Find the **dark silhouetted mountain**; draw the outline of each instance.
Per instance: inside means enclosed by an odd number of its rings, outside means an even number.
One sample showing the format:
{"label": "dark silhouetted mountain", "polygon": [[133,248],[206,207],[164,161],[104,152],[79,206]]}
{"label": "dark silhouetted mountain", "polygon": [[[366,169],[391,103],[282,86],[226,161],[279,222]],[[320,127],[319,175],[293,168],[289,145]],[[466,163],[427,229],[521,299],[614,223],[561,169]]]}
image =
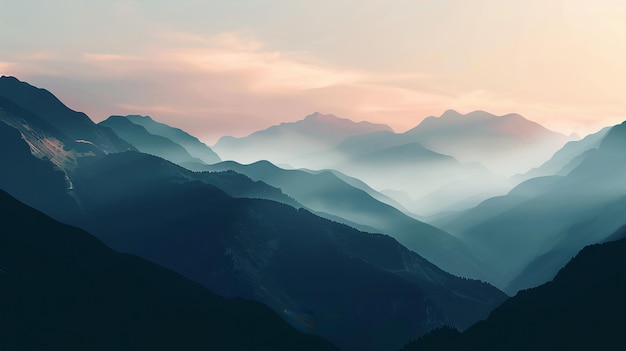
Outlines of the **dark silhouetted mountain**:
{"label": "dark silhouetted mountain", "polygon": [[184,147],[164,136],[152,134],[145,128],[141,125],[135,123],[126,117],[118,116],[112,116],[98,124],[109,128],[127,142],[132,145],[141,152],[161,157],[169,161],[181,165],[188,164],[203,164],[203,161],[190,155]]}
{"label": "dark silhouetted mountain", "polygon": [[[1,141],[8,147],[0,149],[0,158],[6,160],[7,170],[2,176],[4,186],[21,201],[61,220],[79,210],[73,199],[68,200],[68,192],[72,194],[74,171],[81,161],[88,163],[90,158],[99,158],[105,155],[99,147],[87,141],[78,142],[74,141],[54,126],[39,116],[25,109],[4,97],[0,96],[0,124],[9,136]],[[215,185],[234,197],[256,197],[269,199],[295,206],[300,206],[294,200],[284,195],[280,190],[259,182],[253,182],[249,178],[233,172],[224,172],[219,174],[195,173],[188,171],[164,161],[153,162],[153,169],[140,169],[132,165],[131,153],[118,159],[122,161],[121,167],[127,167],[135,172],[134,176],[140,177],[142,172],[153,171],[153,176],[160,175],[169,179],[177,177],[186,181],[190,179],[201,180]],[[187,160],[193,160],[182,147],[162,137],[148,135],[148,142],[157,139],[157,148],[160,142],[166,145],[173,145],[173,156],[187,155]],[[148,134],[141,126],[128,122],[131,129],[140,128],[140,135]],[[57,181],[58,186],[51,186],[54,178],[65,177],[65,185],[61,187],[62,182]],[[50,177],[53,170],[52,164],[58,169],[60,174]],[[137,150],[127,142],[121,141],[132,150]],[[46,168],[50,169],[49,173],[41,170]],[[112,132],[108,127],[100,127]],[[17,129],[15,134],[9,129]],[[136,154],[138,160],[142,157]],[[47,161],[52,165],[46,166]],[[38,163],[36,158],[42,159]]]}
{"label": "dark silhouetted mountain", "polygon": [[85,196],[87,188],[91,194],[84,206],[94,201],[101,206],[119,201],[125,197],[132,198],[143,189],[151,189],[158,191],[157,184],[183,183],[197,181],[216,187],[230,196],[241,198],[257,198],[266,199],[297,207],[302,206],[292,198],[284,194],[281,190],[258,181],[253,181],[246,176],[232,171],[224,172],[193,172],[158,157],[141,153],[128,151],[123,153],[112,154],[100,159],[86,159],[82,161],[81,167],[77,172],[78,183],[86,178],[92,182],[87,186],[83,186],[80,199]]}
{"label": "dark silhouetted mountain", "polygon": [[[493,311],[487,320],[476,324],[461,334],[447,327],[431,333],[421,339],[406,346],[403,351],[419,351],[527,350],[626,350],[626,340],[623,336],[623,331],[626,326],[626,305],[623,300],[626,293],[626,240],[619,241],[586,247],[559,272],[553,281],[533,289],[522,291]],[[622,227],[614,236],[626,236],[626,227]]]}
{"label": "dark silhouetted mountain", "polygon": [[311,173],[300,170],[284,170],[266,161],[261,161],[248,165],[243,165],[229,161],[205,167],[206,169],[216,171],[232,170],[281,189],[288,195],[310,210],[323,217],[349,225],[365,231],[373,231],[390,235],[403,245],[417,253],[446,271],[459,276],[472,277],[481,276],[483,269],[479,261],[460,240],[445,232],[408,216],[397,209],[375,199],[365,191],[348,184],[331,171]]}
{"label": "dark silhouetted mountain", "polygon": [[[152,156],[129,152],[83,162],[77,171],[76,192],[86,213],[72,222],[90,231],[117,250],[135,254],[174,270],[224,296],[251,298],[267,304],[289,321],[303,330],[320,335],[346,350],[386,350],[399,347],[408,340],[437,326],[448,323],[463,328],[482,318],[505,298],[504,294],[487,284],[455,277],[443,271],[387,236],[360,232],[352,228],[276,202],[260,199],[234,198],[206,182],[169,173],[175,169],[163,167],[164,160]],[[172,165],[183,175],[197,174]],[[219,175],[223,173],[205,173],[209,175]]]}
{"label": "dark silhouetted mountain", "polygon": [[[80,210],[73,196],[73,186],[74,168],[81,162],[93,165],[95,157],[76,158],[74,153],[66,153],[62,142],[46,134],[32,133],[28,139],[20,136],[20,131],[0,122],[0,132],[3,136],[0,151],[0,159],[7,168],[0,176],[0,185],[21,201],[58,219],[64,221],[70,216],[75,216]],[[199,180],[218,187],[232,196],[270,199],[298,207],[302,206],[276,188],[261,182],[256,182],[243,175],[234,172],[204,173],[192,172],[161,159],[134,152],[128,152],[105,158],[100,164],[104,173],[107,167],[121,167],[129,170],[127,176],[148,181],[175,181],[184,182],[192,180]],[[40,160],[33,155],[33,149],[45,151]],[[2,108],[2,98],[0,98],[0,117],[7,116],[7,110]],[[49,150],[57,150],[53,159],[47,156]],[[26,128],[20,124],[25,133],[32,132],[33,128]],[[50,147],[55,139],[59,142],[58,147]],[[65,169],[52,166],[59,163]],[[54,158],[61,161],[56,163]],[[132,193],[133,189],[126,189]],[[141,161],[149,158],[147,162]]]}
{"label": "dark silhouetted mountain", "polygon": [[207,164],[213,164],[221,161],[220,157],[210,148],[195,137],[180,129],[172,127],[166,124],[160,123],[148,116],[129,115],[125,117],[134,123],[143,126],[149,133],[167,138],[180,145],[193,157],[198,159]]}
{"label": "dark silhouetted mountain", "polygon": [[561,267],[584,246],[603,241],[618,228],[626,223],[626,161],[626,122],[609,129],[597,148],[583,152],[582,159],[575,161],[579,164],[565,175],[535,178],[522,183],[505,196],[489,200],[472,209],[437,222],[437,225],[457,235],[474,249],[475,254],[487,260],[494,270],[486,280],[504,288],[512,294],[520,289],[536,286],[552,278]]}
{"label": "dark silhouetted mountain", "polygon": [[[41,159],[46,159],[63,171],[67,175],[75,168],[80,157],[102,155],[104,154],[101,148],[85,141],[74,141],[58,129],[37,115],[25,109],[4,97],[0,95],[0,122],[19,131],[23,139],[30,147],[32,154]],[[11,150],[3,150],[7,153]]]}
{"label": "dark silhouetted mountain", "polygon": [[[77,213],[78,207],[74,200],[67,192],[68,185],[64,172],[55,167],[49,162],[39,159],[32,155],[28,144],[24,142],[18,130],[0,122],[0,163],[2,167],[0,174],[0,188],[19,198],[28,205],[44,211],[55,218],[62,219]],[[0,109],[0,115],[7,112]]]}
{"label": "dark silhouetted mountain", "polygon": [[[0,95],[5,97],[24,109],[31,112],[54,127],[72,141],[76,141],[92,145],[100,152],[107,153],[124,151],[133,148],[109,129],[97,125],[85,114],[71,110],[48,91],[34,87],[13,77],[1,76],[0,81]],[[74,145],[65,145],[70,148]],[[28,119],[23,123],[29,123]]]}
{"label": "dark silhouetted mountain", "polygon": [[375,124],[367,122],[357,122],[327,114],[323,114],[316,112],[297,122],[283,123],[254,133],[244,138],[222,137],[213,148],[222,158],[245,163],[249,163],[261,160],[268,160],[275,164],[285,163],[297,167],[320,168],[315,165],[308,164],[306,157],[311,154],[329,149],[338,144],[343,140],[354,135],[360,135],[385,130],[392,130],[388,126],[381,124]]}
{"label": "dark silhouetted mountain", "polygon": [[0,347],[4,350],[299,350],[336,350],[329,343],[317,337],[296,331],[271,310],[257,302],[223,298],[173,272],[133,256],[115,253],[84,231],[57,222],[37,211],[24,205],[0,190],[0,208],[3,220],[0,242]]}

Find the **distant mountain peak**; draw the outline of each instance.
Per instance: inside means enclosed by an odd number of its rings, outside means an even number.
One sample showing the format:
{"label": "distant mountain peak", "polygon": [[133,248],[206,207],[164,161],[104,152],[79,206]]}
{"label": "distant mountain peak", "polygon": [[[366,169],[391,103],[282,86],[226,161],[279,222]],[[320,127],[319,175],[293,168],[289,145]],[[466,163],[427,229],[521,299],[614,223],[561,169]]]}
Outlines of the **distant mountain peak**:
{"label": "distant mountain peak", "polygon": [[168,139],[184,148],[189,155],[202,161],[207,164],[213,164],[221,161],[220,157],[210,148],[195,137],[183,130],[157,121],[150,116],[134,115],[128,115],[124,117],[132,123],[143,127],[151,134],[160,136]]}
{"label": "distant mountain peak", "polygon": [[324,117],[339,118],[331,114],[324,114],[317,111],[313,113],[309,115],[308,115],[303,119],[307,120],[318,119],[323,119]]}
{"label": "distant mountain peak", "polygon": [[123,116],[123,117],[131,119],[133,118],[146,119],[144,120],[154,121],[154,120],[151,116],[145,115],[126,115],[128,116]]}
{"label": "distant mountain peak", "polygon": [[326,114],[318,112],[314,112],[314,113],[308,115],[302,120],[305,121],[338,121],[336,120],[350,121],[350,120],[346,118],[342,118],[332,114]]}
{"label": "distant mountain peak", "polygon": [[475,110],[470,112],[466,114],[464,114],[452,109],[448,109],[438,118],[443,119],[455,119],[453,118],[459,119],[461,118],[469,120],[480,120],[496,118],[499,117],[487,111],[481,110]]}
{"label": "distant mountain peak", "polygon": [[225,159],[237,160],[242,163],[251,163],[263,158],[277,164],[284,164],[293,167],[306,167],[311,168],[311,164],[306,165],[304,156],[309,157],[313,154],[328,150],[350,137],[384,131],[393,132],[392,128],[385,124],[380,124],[363,121],[357,122],[330,114],[324,114],[317,111],[299,120],[277,124],[266,129],[257,131],[245,137],[238,138],[230,137],[223,137],[212,147]]}
{"label": "distant mountain peak", "polygon": [[1,75],[0,79],[13,80],[13,81],[20,82],[16,77],[12,76]]}
{"label": "distant mountain peak", "polygon": [[462,117],[463,115],[457,111],[453,109],[449,109],[445,111],[444,112],[439,118],[455,118]]}
{"label": "distant mountain peak", "polygon": [[307,124],[311,123],[330,124],[339,127],[345,127],[347,128],[355,126],[366,129],[371,129],[371,132],[385,130],[392,131],[391,127],[385,124],[381,124],[364,121],[356,122],[350,119],[346,118],[339,117],[335,115],[331,114],[326,114],[318,112],[315,112],[307,116],[302,120],[295,123],[302,123]]}

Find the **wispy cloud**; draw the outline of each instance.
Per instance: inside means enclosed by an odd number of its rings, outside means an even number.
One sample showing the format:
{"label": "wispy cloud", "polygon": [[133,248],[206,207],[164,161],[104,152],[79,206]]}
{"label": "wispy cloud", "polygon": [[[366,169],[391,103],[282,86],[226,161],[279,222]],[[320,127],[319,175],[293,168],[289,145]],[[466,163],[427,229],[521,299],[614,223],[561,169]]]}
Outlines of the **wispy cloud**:
{"label": "wispy cloud", "polygon": [[[148,114],[183,128],[193,128],[193,132],[211,142],[223,134],[241,135],[283,121],[296,120],[313,111],[329,112],[353,119],[387,123],[399,131],[411,128],[428,115],[436,115],[451,107],[464,113],[481,108],[497,114],[519,112],[533,119],[537,117],[554,129],[567,131],[579,127],[589,131],[597,128],[593,118],[599,111],[610,116],[620,116],[615,106],[585,106],[573,103],[566,106],[527,98],[528,94],[512,95],[492,90],[460,87],[448,88],[440,76],[410,70],[381,71],[350,68],[328,63],[306,53],[274,50],[260,40],[242,32],[226,32],[211,36],[203,36],[193,32],[166,31],[155,34],[157,42],[129,53],[105,52],[83,52],[77,55],[62,55],[52,52],[35,52],[0,62],[0,71],[28,76],[54,76],[61,98],[77,108],[88,112],[96,121],[119,113]],[[81,89],[71,88],[80,83]]]}

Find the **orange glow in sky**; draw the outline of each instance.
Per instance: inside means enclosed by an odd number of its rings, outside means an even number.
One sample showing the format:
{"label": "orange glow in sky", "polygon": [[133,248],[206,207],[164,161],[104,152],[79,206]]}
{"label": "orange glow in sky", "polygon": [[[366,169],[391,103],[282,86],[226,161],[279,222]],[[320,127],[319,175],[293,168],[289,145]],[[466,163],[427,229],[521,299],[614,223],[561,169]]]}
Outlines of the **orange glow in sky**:
{"label": "orange glow in sky", "polygon": [[6,30],[0,31],[0,74],[11,75],[50,90],[71,107],[85,112],[97,122],[113,114],[143,114],[182,128],[212,144],[222,135],[244,135],[277,123],[297,120],[315,111],[331,113],[357,121],[364,120],[388,124],[397,131],[408,130],[429,115],[438,115],[448,108],[464,112],[480,109],[500,115],[515,112],[557,131],[583,135],[626,120],[626,2],[614,0],[584,1],[499,1],[491,0],[471,1],[399,0],[362,2],[350,0],[314,2],[277,0],[267,1],[187,1],[183,3],[164,1],[41,1],[5,3],[0,20]]}

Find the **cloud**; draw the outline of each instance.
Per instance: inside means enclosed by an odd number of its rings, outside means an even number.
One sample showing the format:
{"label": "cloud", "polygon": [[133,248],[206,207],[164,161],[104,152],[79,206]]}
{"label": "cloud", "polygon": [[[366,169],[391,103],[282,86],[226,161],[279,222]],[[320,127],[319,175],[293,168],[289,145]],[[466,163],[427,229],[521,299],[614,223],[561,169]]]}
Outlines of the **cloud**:
{"label": "cloud", "polygon": [[[618,105],[587,105],[575,103],[565,105],[535,98],[530,94],[516,94],[514,88],[497,92],[488,88],[477,88],[478,83],[456,86],[446,81],[445,76],[406,69],[381,71],[350,68],[322,61],[304,52],[276,50],[245,32],[225,32],[208,37],[191,32],[169,31],[155,32],[153,40],[131,52],[89,52],[75,53],[36,52],[22,54],[0,62],[0,71],[15,75],[51,90],[72,107],[87,112],[96,122],[112,114],[149,114],[159,120],[187,130],[212,144],[220,136],[230,134],[241,136],[280,122],[297,120],[314,111],[332,113],[358,121],[363,120],[388,124],[398,131],[408,130],[428,115],[438,115],[450,107],[466,113],[480,108],[498,114],[517,112],[557,130],[592,132],[608,121],[618,121]],[[592,119],[599,113],[611,119]]]}

